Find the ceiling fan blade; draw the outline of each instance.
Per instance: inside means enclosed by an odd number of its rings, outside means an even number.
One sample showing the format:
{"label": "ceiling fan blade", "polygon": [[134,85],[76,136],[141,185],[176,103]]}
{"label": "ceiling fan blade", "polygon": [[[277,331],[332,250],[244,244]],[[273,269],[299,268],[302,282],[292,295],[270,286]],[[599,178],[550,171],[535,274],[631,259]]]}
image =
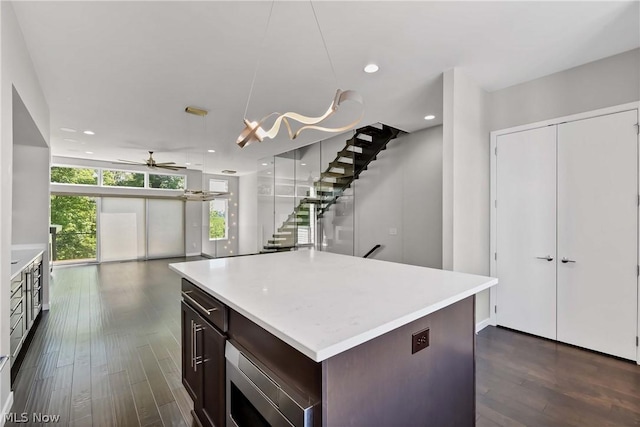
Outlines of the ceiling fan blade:
{"label": "ceiling fan blade", "polygon": [[113,164],[120,164],[139,165],[147,165],[147,163],[143,162],[136,162],[127,160],[119,159],[118,158],[118,162],[110,162]]}
{"label": "ceiling fan blade", "polygon": [[175,165],[175,162],[157,162],[154,164],[159,165]]}
{"label": "ceiling fan blade", "polygon": [[181,169],[186,169],[186,167],[180,166],[167,166],[157,165],[154,167],[158,168],[170,170],[177,171]]}

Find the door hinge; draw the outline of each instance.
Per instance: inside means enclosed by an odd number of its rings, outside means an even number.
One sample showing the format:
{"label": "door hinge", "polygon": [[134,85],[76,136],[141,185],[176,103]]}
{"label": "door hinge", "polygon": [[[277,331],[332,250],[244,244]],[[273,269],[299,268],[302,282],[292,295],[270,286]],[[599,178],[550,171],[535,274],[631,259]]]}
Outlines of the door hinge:
{"label": "door hinge", "polygon": [[[495,200],[494,203],[494,207],[497,208],[497,200]],[[640,194],[639,196],[639,206],[640,204]]]}
{"label": "door hinge", "polygon": [[639,338],[640,337],[636,336],[636,345],[638,348],[639,344]]}
{"label": "door hinge", "polygon": [[497,262],[497,252],[495,252],[494,254],[494,258]]}
{"label": "door hinge", "polygon": [[640,134],[640,123],[637,123],[633,125],[636,127],[637,133],[639,136]]}
{"label": "door hinge", "polygon": [[494,308],[494,313],[498,314],[497,313],[497,305],[495,305]]}
{"label": "door hinge", "polygon": [[497,153],[498,149],[497,151],[497,145],[494,149],[494,153],[497,157]]}
{"label": "door hinge", "polygon": [[637,268],[637,276],[640,277],[640,265],[638,265]]}

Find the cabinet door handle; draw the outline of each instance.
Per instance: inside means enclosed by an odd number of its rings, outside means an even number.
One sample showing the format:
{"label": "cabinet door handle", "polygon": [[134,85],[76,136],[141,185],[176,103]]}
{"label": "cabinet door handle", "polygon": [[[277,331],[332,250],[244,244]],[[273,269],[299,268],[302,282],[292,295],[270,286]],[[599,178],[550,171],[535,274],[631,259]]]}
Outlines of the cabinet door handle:
{"label": "cabinet door handle", "polygon": [[535,257],[538,259],[543,259],[549,261],[553,261],[553,257],[550,255],[545,256],[547,257]]}
{"label": "cabinet door handle", "polygon": [[204,307],[194,299],[190,296],[189,297],[188,293],[183,291],[182,294],[183,298],[185,298],[190,302],[195,305],[200,309],[205,312],[209,315],[214,311],[218,310],[219,309],[215,308],[208,309]]}
{"label": "cabinet door handle", "polygon": [[203,330],[202,325],[196,324],[198,323],[193,322],[193,354],[192,365],[193,363],[194,372],[197,372],[197,365],[201,363],[203,363],[198,361],[199,355],[198,357],[197,346],[197,333]]}
{"label": "cabinet door handle", "polygon": [[194,363],[194,321],[190,320],[191,343],[190,353],[191,352],[190,356],[191,368],[195,367],[194,366],[193,361]]}
{"label": "cabinet door handle", "polygon": [[561,261],[563,263],[576,263],[576,261],[575,260],[571,260],[565,257],[563,257]]}

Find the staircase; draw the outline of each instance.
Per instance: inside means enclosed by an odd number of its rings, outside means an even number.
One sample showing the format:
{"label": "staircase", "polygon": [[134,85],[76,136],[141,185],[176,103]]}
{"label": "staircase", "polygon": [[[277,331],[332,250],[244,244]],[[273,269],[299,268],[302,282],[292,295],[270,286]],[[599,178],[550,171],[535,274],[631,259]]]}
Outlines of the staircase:
{"label": "staircase", "polygon": [[318,220],[334,204],[343,193],[376,158],[380,151],[385,150],[388,142],[395,138],[401,131],[392,127],[381,124],[377,124],[358,128],[352,138],[346,141],[344,148],[337,153],[336,157],[321,174],[319,180],[314,182],[315,196],[311,196],[307,192],[307,197],[303,198],[294,210],[272,236],[262,252],[286,251],[298,247],[297,236],[298,227],[310,225],[312,211],[311,206],[315,204]]}

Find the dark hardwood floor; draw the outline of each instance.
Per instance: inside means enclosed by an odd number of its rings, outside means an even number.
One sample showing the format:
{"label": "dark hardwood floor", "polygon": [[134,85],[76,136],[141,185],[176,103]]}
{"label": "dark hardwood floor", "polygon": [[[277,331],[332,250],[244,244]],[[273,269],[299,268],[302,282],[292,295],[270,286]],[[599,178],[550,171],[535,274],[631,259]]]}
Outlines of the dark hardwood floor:
{"label": "dark hardwood floor", "polygon": [[14,401],[12,413],[41,413],[62,415],[58,425],[81,426],[193,426],[191,413],[192,403],[181,383],[180,320],[180,282],[178,276],[167,268],[167,263],[185,260],[174,259],[59,268],[54,270],[51,286],[51,310],[43,316],[14,384]]}
{"label": "dark hardwood floor", "polygon": [[[158,260],[60,268],[53,271],[51,311],[44,315],[16,379],[12,412],[42,413],[60,415],[59,425],[82,426],[194,426],[190,412],[192,404],[180,381],[180,282],[178,276],[167,268],[167,264],[178,260]],[[640,368],[634,364],[507,330],[488,327],[477,336],[477,426],[640,426]]]}
{"label": "dark hardwood floor", "polygon": [[634,363],[500,328],[487,327],[477,335],[476,365],[477,427],[502,426],[582,426],[640,426],[640,367]]}

